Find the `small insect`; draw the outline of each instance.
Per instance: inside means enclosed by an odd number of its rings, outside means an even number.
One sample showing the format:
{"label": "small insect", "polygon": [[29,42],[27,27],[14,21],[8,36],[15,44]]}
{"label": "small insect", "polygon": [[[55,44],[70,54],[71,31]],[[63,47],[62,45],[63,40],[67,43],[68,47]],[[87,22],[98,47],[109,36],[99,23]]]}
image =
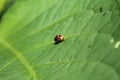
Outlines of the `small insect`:
{"label": "small insect", "polygon": [[64,36],[60,35],[56,35],[54,39],[55,43],[53,44],[57,44],[60,43],[64,41]]}
{"label": "small insect", "polygon": [[100,12],[103,12],[103,8],[101,6],[100,8]]}

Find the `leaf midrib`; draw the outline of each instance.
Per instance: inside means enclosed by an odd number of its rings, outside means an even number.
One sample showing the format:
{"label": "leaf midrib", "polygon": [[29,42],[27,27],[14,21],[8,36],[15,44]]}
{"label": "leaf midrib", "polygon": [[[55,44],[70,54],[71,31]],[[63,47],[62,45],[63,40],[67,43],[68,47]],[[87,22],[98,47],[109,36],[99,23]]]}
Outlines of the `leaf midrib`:
{"label": "leaf midrib", "polygon": [[25,67],[33,78],[35,79],[33,80],[39,80],[38,76],[37,76],[36,72],[25,58],[22,54],[21,52],[20,52],[16,49],[8,42],[4,39],[0,37],[0,43],[10,50],[20,61]]}

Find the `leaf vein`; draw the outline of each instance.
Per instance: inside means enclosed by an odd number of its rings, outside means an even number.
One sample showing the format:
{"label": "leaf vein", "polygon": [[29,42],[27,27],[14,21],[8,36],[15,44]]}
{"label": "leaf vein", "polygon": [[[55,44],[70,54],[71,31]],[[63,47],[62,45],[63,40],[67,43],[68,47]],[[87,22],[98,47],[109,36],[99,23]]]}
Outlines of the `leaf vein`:
{"label": "leaf vein", "polygon": [[10,50],[21,62],[26,68],[32,77],[36,80],[38,80],[38,77],[35,71],[28,62],[22,54],[16,49],[8,42],[2,38],[0,38],[0,43]]}

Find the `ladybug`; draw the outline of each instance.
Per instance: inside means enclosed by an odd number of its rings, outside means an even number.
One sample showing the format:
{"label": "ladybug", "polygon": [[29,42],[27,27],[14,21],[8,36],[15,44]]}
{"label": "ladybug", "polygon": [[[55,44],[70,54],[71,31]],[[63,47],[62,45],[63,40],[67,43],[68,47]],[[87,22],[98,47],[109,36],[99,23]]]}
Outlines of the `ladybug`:
{"label": "ladybug", "polygon": [[64,41],[64,36],[60,35],[56,35],[54,39],[55,43],[56,44],[60,43]]}

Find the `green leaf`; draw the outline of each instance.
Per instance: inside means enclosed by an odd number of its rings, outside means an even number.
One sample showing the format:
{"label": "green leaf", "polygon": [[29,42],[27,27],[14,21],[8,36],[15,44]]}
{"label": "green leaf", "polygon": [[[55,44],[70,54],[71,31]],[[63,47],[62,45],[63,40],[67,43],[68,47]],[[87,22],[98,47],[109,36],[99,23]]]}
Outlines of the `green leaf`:
{"label": "green leaf", "polygon": [[0,3],[0,12],[1,12],[6,2],[6,0],[1,0]]}
{"label": "green leaf", "polygon": [[[0,80],[119,80],[120,74],[120,45],[120,9],[119,0],[62,0],[17,0],[14,4],[4,15],[0,23]],[[54,38],[57,34],[61,34],[65,37],[64,41],[58,44],[54,45]]]}

